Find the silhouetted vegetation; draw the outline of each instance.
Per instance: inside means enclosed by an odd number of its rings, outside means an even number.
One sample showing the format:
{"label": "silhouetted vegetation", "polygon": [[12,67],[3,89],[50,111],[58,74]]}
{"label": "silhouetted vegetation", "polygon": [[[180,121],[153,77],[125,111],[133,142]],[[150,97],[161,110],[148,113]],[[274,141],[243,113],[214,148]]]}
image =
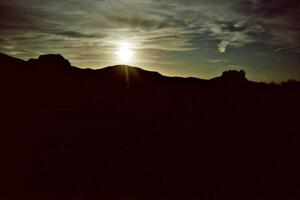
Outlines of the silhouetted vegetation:
{"label": "silhouetted vegetation", "polygon": [[158,73],[127,66],[114,66],[98,70],[80,69],[71,66],[69,62],[59,55],[45,55],[27,62],[0,54],[1,120],[1,155],[4,174],[1,178],[5,183],[3,199],[178,199],[299,199],[299,184],[300,83],[295,81],[279,84],[256,83],[248,80],[244,71],[226,71],[219,77],[209,80],[204,80],[193,78],[175,78],[162,76]]}
{"label": "silhouetted vegetation", "polygon": [[225,80],[235,82],[242,82],[247,81],[246,77],[246,73],[242,70],[238,71],[234,70],[230,70],[223,72],[222,76]]}

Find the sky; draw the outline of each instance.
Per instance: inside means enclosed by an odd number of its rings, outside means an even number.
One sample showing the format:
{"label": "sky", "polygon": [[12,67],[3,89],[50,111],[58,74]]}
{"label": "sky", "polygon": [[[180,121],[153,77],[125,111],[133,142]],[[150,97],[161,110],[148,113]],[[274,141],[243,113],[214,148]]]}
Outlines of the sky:
{"label": "sky", "polygon": [[117,54],[126,42],[133,54],[129,64],[149,70],[156,71],[169,76],[197,77],[207,79],[219,76],[224,70],[233,69],[244,69],[249,80],[269,82],[279,82],[291,79],[300,80],[300,0],[162,0],[54,0],[0,0],[0,52],[26,60],[37,57],[42,54],[61,54],[70,61],[73,66],[95,69],[118,64],[123,64]]}

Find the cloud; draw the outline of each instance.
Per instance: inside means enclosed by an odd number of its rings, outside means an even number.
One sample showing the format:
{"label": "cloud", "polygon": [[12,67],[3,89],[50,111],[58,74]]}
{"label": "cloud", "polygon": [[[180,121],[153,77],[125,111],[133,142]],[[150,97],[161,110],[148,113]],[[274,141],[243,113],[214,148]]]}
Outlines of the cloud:
{"label": "cloud", "polygon": [[197,0],[168,0],[164,1],[152,0],[84,0],[67,0],[63,1],[41,0],[14,1],[2,0],[0,6],[0,45],[7,46],[14,46],[13,49],[22,48],[27,52],[35,52],[39,53],[48,52],[50,48],[54,51],[61,51],[65,54],[79,53],[83,50],[94,55],[98,50],[102,53],[111,52],[118,41],[129,40],[135,44],[135,48],[141,50],[180,51],[190,51],[197,50],[201,44],[211,41],[211,49],[220,53],[225,53],[232,48],[238,48],[252,43],[271,45],[276,49],[283,47],[298,45],[300,40],[300,26],[298,22],[300,19],[299,0],[292,0],[287,2],[282,0],[221,0],[217,1]]}
{"label": "cloud", "polygon": [[227,41],[221,41],[218,46],[218,51],[221,53],[225,53],[226,51],[226,47],[228,46],[229,42]]}
{"label": "cloud", "polygon": [[300,45],[295,45],[293,46],[281,47],[274,50],[275,53],[284,52],[293,52],[294,51],[299,52],[300,50]]}
{"label": "cloud", "polygon": [[248,14],[257,15],[255,16],[259,15],[265,17],[274,17],[283,15],[288,14],[294,10],[295,10],[299,9],[300,3],[298,0],[248,0],[242,0],[238,5],[239,10]]}
{"label": "cloud", "polygon": [[230,61],[226,59],[213,59],[209,60],[209,63],[218,64],[223,63],[221,64],[227,63],[231,62]]}
{"label": "cloud", "polygon": [[62,31],[57,30],[50,32],[53,34],[64,36],[65,36],[73,38],[96,38],[101,37],[100,35],[92,34],[86,34],[81,32],[73,31]]}
{"label": "cloud", "polygon": [[243,15],[248,17],[248,22],[253,24],[257,24],[261,28],[252,30],[252,32],[248,34],[255,39],[255,42],[259,42],[271,45],[277,46],[292,46],[299,43],[300,35],[300,26],[299,22],[300,18],[300,1],[296,0],[288,0],[290,1],[282,0],[244,0],[235,4],[235,11]]}

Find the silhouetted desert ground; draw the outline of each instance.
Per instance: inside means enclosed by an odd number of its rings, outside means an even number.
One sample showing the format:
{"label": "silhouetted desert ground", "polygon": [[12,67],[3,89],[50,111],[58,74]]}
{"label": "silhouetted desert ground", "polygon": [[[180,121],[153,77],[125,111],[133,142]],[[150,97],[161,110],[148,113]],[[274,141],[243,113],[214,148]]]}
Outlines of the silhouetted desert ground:
{"label": "silhouetted desert ground", "polygon": [[1,178],[4,183],[1,194],[1,199],[149,199],[241,199],[245,200],[280,199],[300,199],[300,169],[300,82],[294,81],[278,84],[257,83],[247,80],[244,71],[226,71],[222,76],[209,80],[190,78],[167,77],[159,74],[128,66],[114,66],[96,70],[74,68],[61,55],[45,55],[27,62],[1,54],[0,58],[1,124],[1,154],[3,169]]}

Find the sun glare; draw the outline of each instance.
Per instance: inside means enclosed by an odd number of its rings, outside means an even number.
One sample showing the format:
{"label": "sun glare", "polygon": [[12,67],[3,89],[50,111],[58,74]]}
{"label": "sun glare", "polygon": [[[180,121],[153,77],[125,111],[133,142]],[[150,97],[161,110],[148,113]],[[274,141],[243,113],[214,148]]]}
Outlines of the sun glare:
{"label": "sun glare", "polygon": [[132,47],[130,43],[126,42],[122,42],[124,43],[120,43],[119,48],[117,53],[118,55],[119,61],[123,63],[121,64],[128,64],[132,62],[132,60],[134,52],[132,51]]}

